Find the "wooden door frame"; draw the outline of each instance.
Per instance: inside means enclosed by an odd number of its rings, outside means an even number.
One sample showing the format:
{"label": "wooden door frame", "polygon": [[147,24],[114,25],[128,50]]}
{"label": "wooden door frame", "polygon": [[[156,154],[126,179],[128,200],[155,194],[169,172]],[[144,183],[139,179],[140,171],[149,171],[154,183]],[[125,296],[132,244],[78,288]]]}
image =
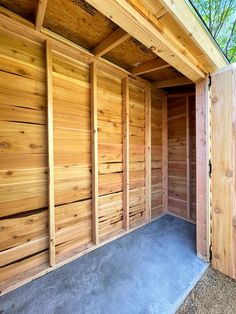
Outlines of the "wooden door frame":
{"label": "wooden door frame", "polygon": [[210,147],[209,116],[209,79],[207,78],[197,83],[196,84],[196,229],[197,255],[202,259],[208,261],[210,260],[210,189],[209,166]]}

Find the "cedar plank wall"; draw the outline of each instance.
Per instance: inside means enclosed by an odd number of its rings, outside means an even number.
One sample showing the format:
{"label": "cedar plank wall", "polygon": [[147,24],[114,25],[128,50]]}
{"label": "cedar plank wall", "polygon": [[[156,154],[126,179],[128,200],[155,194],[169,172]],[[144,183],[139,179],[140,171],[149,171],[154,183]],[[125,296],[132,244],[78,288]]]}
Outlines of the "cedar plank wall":
{"label": "cedar plank wall", "polygon": [[[6,30],[1,30],[0,61],[0,104],[1,108],[0,123],[1,134],[0,151],[0,244],[0,291],[4,292],[50,270],[49,265],[48,240],[48,178],[46,77],[45,64],[45,47],[24,38]],[[91,179],[91,129],[90,66],[58,54],[52,54],[53,113],[54,134],[55,214],[56,265],[60,264],[80,253],[95,247],[92,243],[92,230]],[[122,177],[123,171],[122,158],[122,79],[116,75],[107,74],[98,70],[98,150],[99,200],[99,240],[110,239],[122,231],[123,208],[122,203]],[[137,87],[130,83],[129,89],[130,97],[130,226],[137,226],[147,221],[145,214],[145,89]],[[152,216],[155,217],[162,212],[161,195],[161,98],[152,94],[152,169]]]}
{"label": "cedar plank wall", "polygon": [[90,110],[90,73],[89,66],[82,64],[75,64],[69,61],[64,57],[53,54],[53,94],[54,142],[55,202],[56,248],[56,257],[57,262],[63,259],[62,255],[75,248],[92,242],[91,179],[91,133]]}
{"label": "cedar plank wall", "polygon": [[99,177],[98,181],[99,191],[99,235],[102,237],[109,237],[110,235],[119,233],[122,229],[122,208],[122,192],[123,188],[122,181],[122,137],[122,84],[122,80],[100,71],[98,73],[98,149]]}
{"label": "cedar plank wall", "polygon": [[[175,215],[194,221],[196,220],[196,157],[195,117],[195,96],[177,96],[168,98],[168,210]],[[190,212],[188,215],[187,204],[187,195],[188,191],[187,176],[187,128],[186,115],[187,101],[189,106],[189,117],[188,121],[189,125],[189,155],[190,165],[189,178],[190,186],[189,190],[190,198]]]}
{"label": "cedar plank wall", "polygon": [[144,219],[145,201],[145,90],[137,87],[130,84],[129,89],[129,138],[130,148],[129,152],[130,156],[129,158],[130,180],[129,192],[130,196],[129,201],[129,219],[131,227]]}
{"label": "cedar plank wall", "polygon": [[0,171],[1,175],[0,186],[0,266],[1,290],[15,282],[15,278],[18,274],[20,280],[21,272],[26,272],[26,276],[34,275],[35,271],[30,269],[36,267],[38,273],[48,267],[48,193],[47,170],[47,160],[46,97],[45,48],[15,35],[13,33],[1,30],[0,37],[1,43],[0,47],[1,55],[0,65],[1,69],[0,80],[0,104],[1,108],[0,119]]}
{"label": "cedar plank wall", "polygon": [[152,94],[152,111],[151,116],[152,126],[151,130],[152,142],[152,197],[151,201],[152,211],[152,218],[156,217],[162,213],[162,98],[154,92]]}
{"label": "cedar plank wall", "polygon": [[191,186],[190,194],[191,196],[190,219],[194,221],[196,221],[196,121],[195,100],[195,96],[189,96],[189,104],[190,108],[189,112],[190,118],[189,116],[190,130],[190,136],[191,144],[190,148],[191,154],[190,156],[191,160],[191,171],[190,175],[191,181],[190,180]]}

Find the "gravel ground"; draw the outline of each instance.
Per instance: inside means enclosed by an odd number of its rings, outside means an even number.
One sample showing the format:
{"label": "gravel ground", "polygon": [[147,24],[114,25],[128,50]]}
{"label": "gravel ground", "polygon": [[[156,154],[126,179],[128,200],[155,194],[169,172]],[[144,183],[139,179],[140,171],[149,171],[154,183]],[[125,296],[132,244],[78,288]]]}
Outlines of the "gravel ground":
{"label": "gravel ground", "polygon": [[236,314],[236,281],[216,271],[209,267],[201,279],[188,296],[177,312],[177,314],[194,314],[196,313],[203,314],[207,313],[208,314],[212,313],[217,314]]}

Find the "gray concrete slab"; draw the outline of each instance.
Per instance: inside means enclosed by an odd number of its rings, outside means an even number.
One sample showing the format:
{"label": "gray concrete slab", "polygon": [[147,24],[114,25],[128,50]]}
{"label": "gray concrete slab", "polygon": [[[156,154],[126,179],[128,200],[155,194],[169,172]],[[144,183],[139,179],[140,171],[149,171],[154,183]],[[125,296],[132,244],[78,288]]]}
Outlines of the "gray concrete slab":
{"label": "gray concrete slab", "polygon": [[196,256],[195,247],[195,226],[179,219],[167,215],[153,222],[82,257],[0,298],[0,313],[34,314],[41,313],[49,313],[110,314],[140,314],[157,313],[164,314],[174,313],[201,276],[208,266]]}

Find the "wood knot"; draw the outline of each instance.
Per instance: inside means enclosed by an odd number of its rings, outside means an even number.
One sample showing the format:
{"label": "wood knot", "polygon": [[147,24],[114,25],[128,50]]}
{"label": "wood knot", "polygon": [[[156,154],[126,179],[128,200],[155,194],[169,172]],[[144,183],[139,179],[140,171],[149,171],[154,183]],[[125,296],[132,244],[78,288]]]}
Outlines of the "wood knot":
{"label": "wood knot", "polygon": [[233,177],[233,171],[231,170],[227,170],[225,175],[227,176],[225,177]]}
{"label": "wood knot", "polygon": [[40,146],[41,145],[31,144],[30,143],[30,148],[33,149],[39,148]]}
{"label": "wood knot", "polygon": [[217,97],[213,97],[212,99],[212,103],[215,104],[217,101],[218,100]]}
{"label": "wood knot", "polygon": [[221,209],[219,208],[215,208],[214,210],[216,214],[220,214],[221,213]]}
{"label": "wood knot", "polygon": [[18,72],[20,75],[25,76],[27,75],[27,72],[25,70],[21,69],[19,69]]}
{"label": "wood knot", "polygon": [[14,173],[11,171],[7,171],[6,175],[7,174],[8,175],[12,175]]}
{"label": "wood knot", "polygon": [[0,148],[6,149],[10,148],[10,143],[6,142],[1,142],[0,144]]}

